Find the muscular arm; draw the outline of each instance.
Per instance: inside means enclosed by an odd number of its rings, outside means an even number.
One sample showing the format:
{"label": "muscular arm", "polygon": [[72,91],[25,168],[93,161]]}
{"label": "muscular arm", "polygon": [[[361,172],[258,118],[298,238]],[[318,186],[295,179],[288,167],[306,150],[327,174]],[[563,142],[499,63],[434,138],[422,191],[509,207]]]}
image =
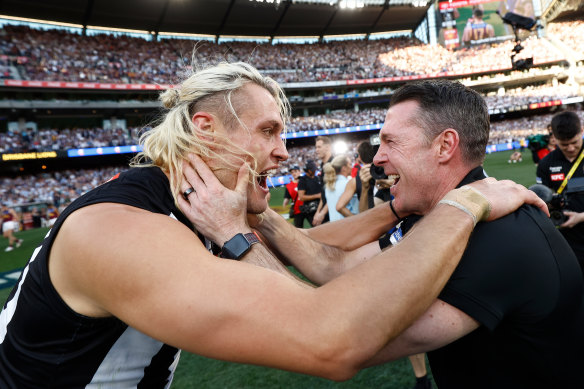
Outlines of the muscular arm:
{"label": "muscular arm", "polygon": [[[369,244],[361,245],[350,251],[319,242],[307,236],[310,230],[302,230],[308,233],[302,233],[285,220],[273,210],[268,210],[263,214],[263,219],[258,229],[269,243],[278,256],[294,266],[304,275],[316,284],[323,284],[372,257],[380,252],[379,244],[375,241]],[[333,230],[323,227],[339,223],[335,222],[321,226],[326,230]]]}
{"label": "muscular arm", "polygon": [[[144,333],[167,343],[198,354],[231,361],[264,365],[341,380],[349,378],[429,307],[457,264],[473,227],[472,219],[467,213],[448,205],[439,205],[396,247],[380,254],[317,289],[307,288],[274,271],[236,261],[218,259],[210,255],[190,230],[171,218],[120,205],[100,204],[77,211],[65,222],[53,247],[49,263],[51,279],[60,295],[75,311],[91,316],[115,316]],[[198,229],[219,223],[222,227],[215,241],[223,241],[241,226],[237,212],[244,212],[245,208],[228,196],[227,208],[220,200],[227,194],[245,195],[247,180],[241,173],[236,193],[220,185],[211,172],[205,173],[200,159],[194,161],[203,178],[185,183],[198,189],[189,197],[190,205],[180,198],[181,207]],[[516,184],[512,192],[499,184],[494,186],[487,199],[499,199],[490,216],[495,218],[514,210],[529,197],[537,199],[535,194]],[[218,204],[219,217],[205,221],[213,213],[208,204]],[[254,248],[246,255],[257,256],[258,249]],[[217,229],[202,232],[210,237]]]}
{"label": "muscular arm", "polygon": [[387,344],[376,356],[366,363],[366,366],[371,366],[395,360],[410,355],[434,350],[442,347],[464,336],[478,328],[480,325],[477,321],[460,310],[438,299],[431,306],[417,321],[394,340]]}
{"label": "muscular arm", "polygon": [[[264,365],[335,379],[348,379],[384,345],[412,323],[433,301],[458,262],[472,229],[471,217],[456,208],[442,205],[424,219],[412,233],[413,238],[351,270],[318,289],[307,288],[276,272],[236,261],[218,259],[210,255],[190,230],[169,217],[117,204],[100,204],[87,207],[72,214],[61,229],[51,252],[49,273],[58,292],[73,310],[89,316],[115,316],[140,331],[164,342],[197,354],[231,361]],[[256,257],[259,248],[254,248],[247,255]],[[413,242],[424,241],[424,246]]]}
{"label": "muscular arm", "polygon": [[398,222],[387,204],[382,204],[371,209],[347,219],[344,219],[313,228],[305,231],[311,238],[317,241],[346,250],[353,250],[361,246],[377,239],[383,234],[392,228]]}

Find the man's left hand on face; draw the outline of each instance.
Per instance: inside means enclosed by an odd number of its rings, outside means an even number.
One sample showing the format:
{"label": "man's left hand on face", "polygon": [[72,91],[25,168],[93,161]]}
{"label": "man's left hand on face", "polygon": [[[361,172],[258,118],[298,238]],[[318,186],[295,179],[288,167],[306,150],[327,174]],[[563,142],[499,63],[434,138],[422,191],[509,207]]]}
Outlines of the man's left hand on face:
{"label": "man's left hand on face", "polygon": [[236,188],[231,190],[222,185],[215,175],[201,158],[191,153],[188,161],[183,161],[183,180],[181,184],[182,193],[191,187],[196,190],[190,193],[186,199],[179,195],[178,202],[181,210],[193,224],[197,230],[217,244],[221,245],[237,233],[247,232],[251,230],[246,222],[247,206],[247,192],[249,168],[246,164],[239,169]]}
{"label": "man's left hand on face", "polygon": [[584,218],[584,213],[580,213],[566,210],[566,211],[562,212],[569,218],[559,227],[564,228],[571,228],[578,224],[582,222]]}

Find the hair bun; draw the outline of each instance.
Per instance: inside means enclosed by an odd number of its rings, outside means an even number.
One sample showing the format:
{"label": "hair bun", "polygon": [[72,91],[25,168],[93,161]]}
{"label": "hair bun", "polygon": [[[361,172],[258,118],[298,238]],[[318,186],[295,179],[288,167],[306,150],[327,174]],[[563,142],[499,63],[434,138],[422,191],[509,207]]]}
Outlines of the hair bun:
{"label": "hair bun", "polygon": [[160,98],[164,107],[168,109],[170,109],[174,107],[179,103],[180,99],[180,93],[178,89],[176,88],[170,88],[165,91],[165,92],[161,94]]}

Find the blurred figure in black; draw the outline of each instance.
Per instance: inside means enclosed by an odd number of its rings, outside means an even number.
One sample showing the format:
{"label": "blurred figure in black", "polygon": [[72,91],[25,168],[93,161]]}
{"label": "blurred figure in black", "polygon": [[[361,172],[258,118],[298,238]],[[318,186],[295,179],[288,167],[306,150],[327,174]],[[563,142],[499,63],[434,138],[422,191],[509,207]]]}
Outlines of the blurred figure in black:
{"label": "blurred figure in black", "polygon": [[303,226],[304,220],[308,220],[309,224],[313,227],[313,219],[318,207],[319,202],[321,198],[321,184],[319,180],[316,176],[317,166],[315,162],[311,160],[308,160],[304,169],[306,175],[299,177],[298,188],[298,200],[304,203],[299,209],[300,211],[300,216],[298,216],[298,221],[295,220],[295,225],[299,222],[299,226]]}
{"label": "blurred figure in black", "polygon": [[313,225],[319,225],[329,221],[328,208],[326,197],[324,193],[324,185],[323,180],[324,170],[323,168],[326,163],[332,162],[333,159],[331,137],[319,136],[316,138],[315,147],[316,153],[320,160],[320,171],[318,177],[321,187],[321,198],[318,205],[317,211],[313,219]]}
{"label": "blurred figure in black", "polygon": [[[563,194],[570,186],[569,179],[584,177],[583,133],[581,122],[577,114],[573,112],[562,112],[552,117],[551,128],[557,148],[541,160],[537,167],[536,182],[545,185],[557,193]],[[574,251],[582,267],[584,268],[584,222],[584,192],[570,193],[565,196],[567,201],[566,208],[563,212],[567,218],[560,226],[560,231]]]}

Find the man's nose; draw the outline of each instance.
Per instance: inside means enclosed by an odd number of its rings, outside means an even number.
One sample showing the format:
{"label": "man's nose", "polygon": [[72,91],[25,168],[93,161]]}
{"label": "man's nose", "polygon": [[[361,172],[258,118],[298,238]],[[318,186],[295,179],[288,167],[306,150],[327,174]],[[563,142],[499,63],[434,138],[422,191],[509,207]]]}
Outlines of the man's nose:
{"label": "man's nose", "polygon": [[283,161],[287,160],[289,158],[289,154],[287,150],[283,139],[281,138],[280,138],[277,145],[276,146],[273,153],[276,157],[278,160]]}

